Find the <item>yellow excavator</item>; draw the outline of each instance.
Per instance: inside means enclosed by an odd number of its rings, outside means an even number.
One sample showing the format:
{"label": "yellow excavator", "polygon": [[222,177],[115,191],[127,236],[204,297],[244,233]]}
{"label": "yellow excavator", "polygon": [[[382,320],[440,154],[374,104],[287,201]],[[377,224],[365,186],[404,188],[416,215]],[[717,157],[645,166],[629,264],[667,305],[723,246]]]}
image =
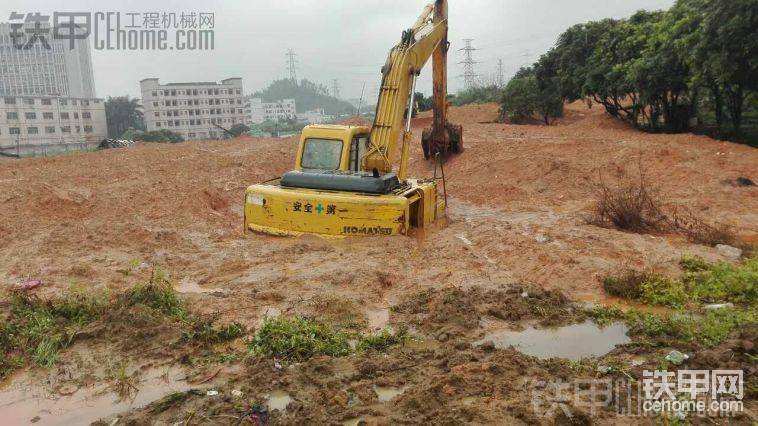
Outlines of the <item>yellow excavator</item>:
{"label": "yellow excavator", "polygon": [[[428,179],[408,178],[407,173],[409,147],[412,140],[411,125],[416,79],[429,58],[433,58],[433,82],[434,116],[432,128],[423,132],[422,143],[425,156],[439,158],[462,151],[462,127],[447,123],[447,81],[448,21],[446,0],[436,0],[428,5],[412,27],[403,32],[401,40],[391,51],[382,70],[382,82],[373,126],[311,125],[303,129],[297,153],[295,169],[276,180],[250,186],[246,191],[244,214],[245,230],[283,236],[288,235],[315,234],[326,236],[358,236],[406,234],[411,227],[424,228],[445,214],[445,197],[439,196],[436,176]],[[399,141],[400,147],[399,165],[394,169]]]}

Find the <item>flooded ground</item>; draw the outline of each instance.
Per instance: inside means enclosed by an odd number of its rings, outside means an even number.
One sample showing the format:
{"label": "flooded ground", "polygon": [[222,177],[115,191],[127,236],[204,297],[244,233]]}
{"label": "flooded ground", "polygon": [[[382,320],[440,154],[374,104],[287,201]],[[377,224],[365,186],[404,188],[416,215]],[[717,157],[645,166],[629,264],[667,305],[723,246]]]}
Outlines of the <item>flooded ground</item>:
{"label": "flooded ground", "polygon": [[4,388],[0,389],[0,423],[7,425],[19,425],[33,423],[37,425],[86,425],[101,419],[108,421],[115,420],[117,414],[132,409],[140,408],[173,393],[188,391],[191,386],[185,379],[185,374],[180,368],[173,368],[147,370],[137,379],[120,393],[116,384],[103,382],[89,386],[70,383],[54,384],[47,380],[34,380],[24,374],[18,376]]}
{"label": "flooded ground", "polygon": [[479,344],[486,342],[492,342],[496,348],[504,349],[512,346],[522,353],[542,359],[557,358],[563,358],[573,360],[579,360],[583,358],[602,356],[614,349],[618,345],[625,344],[631,341],[627,334],[628,327],[621,323],[615,323],[602,327],[590,321],[556,328],[537,328],[530,326],[522,331],[504,330],[486,336]]}

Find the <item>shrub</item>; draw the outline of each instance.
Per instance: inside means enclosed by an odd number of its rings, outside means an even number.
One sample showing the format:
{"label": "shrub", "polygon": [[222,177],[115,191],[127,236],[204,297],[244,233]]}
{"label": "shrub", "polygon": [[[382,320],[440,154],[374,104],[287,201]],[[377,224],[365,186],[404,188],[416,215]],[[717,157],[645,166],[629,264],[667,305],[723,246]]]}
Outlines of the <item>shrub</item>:
{"label": "shrub", "polygon": [[617,187],[613,188],[601,182],[597,185],[596,202],[589,222],[596,225],[606,227],[611,226],[619,229],[637,232],[665,231],[667,219],[662,210],[657,191],[651,188],[644,175],[641,171],[639,180],[629,180],[619,183]]}
{"label": "shrub", "polygon": [[153,271],[150,279],[147,283],[136,285],[120,296],[120,303],[127,306],[143,305],[168,316],[183,320],[187,318],[187,313],[186,309],[177,296],[170,281],[159,271]]}
{"label": "shrub", "polygon": [[642,284],[649,278],[649,274],[629,269],[625,271],[619,276],[608,276],[603,279],[603,285],[605,290],[609,295],[629,299],[639,299],[642,295]]}
{"label": "shrub", "polygon": [[662,305],[677,308],[684,306],[688,300],[688,296],[685,290],[684,284],[679,280],[672,279],[659,274],[652,274],[642,283],[641,290],[642,288],[641,300],[647,303],[658,305]]}

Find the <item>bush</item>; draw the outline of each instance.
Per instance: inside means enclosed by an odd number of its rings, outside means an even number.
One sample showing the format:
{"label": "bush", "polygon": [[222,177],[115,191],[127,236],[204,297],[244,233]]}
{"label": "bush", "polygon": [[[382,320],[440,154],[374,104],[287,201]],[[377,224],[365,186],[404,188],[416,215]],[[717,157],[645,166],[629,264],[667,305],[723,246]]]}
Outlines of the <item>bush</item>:
{"label": "bush", "polygon": [[512,79],[507,85],[503,94],[501,102],[501,114],[512,122],[518,123],[533,116],[536,112],[537,94],[537,86],[535,76],[530,76],[524,78]]}
{"label": "bush", "polygon": [[589,222],[596,225],[606,227],[611,226],[619,229],[637,232],[644,232],[661,231],[667,229],[667,218],[662,210],[660,201],[656,190],[650,188],[644,174],[640,173],[639,180],[620,181],[615,189],[601,182],[597,185],[595,206]]}
{"label": "bush", "polygon": [[679,308],[684,306],[688,302],[689,298],[685,290],[684,284],[679,280],[672,279],[659,274],[653,274],[646,279],[642,284],[641,288],[642,292],[640,299],[645,302],[650,304],[668,306],[674,308]]}
{"label": "bush", "polygon": [[187,310],[178,298],[170,281],[159,271],[153,271],[150,280],[146,283],[136,285],[120,296],[120,304],[127,306],[143,305],[167,316],[182,320],[187,319]]}
{"label": "bush", "polygon": [[649,278],[649,274],[629,269],[618,276],[608,276],[603,279],[603,285],[605,290],[609,295],[629,299],[639,299],[642,295],[642,284]]}

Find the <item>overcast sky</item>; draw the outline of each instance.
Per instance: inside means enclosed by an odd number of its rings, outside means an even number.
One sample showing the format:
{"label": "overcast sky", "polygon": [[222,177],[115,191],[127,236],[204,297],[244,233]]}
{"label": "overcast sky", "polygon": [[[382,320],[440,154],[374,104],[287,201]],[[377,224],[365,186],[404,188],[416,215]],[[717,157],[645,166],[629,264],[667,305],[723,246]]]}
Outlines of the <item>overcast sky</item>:
{"label": "overcast sky", "polygon": [[[122,26],[126,26],[126,13],[167,12],[213,12],[215,17],[215,49],[211,51],[118,51],[96,50],[92,52],[97,95],[103,97],[127,94],[138,97],[140,79],[157,76],[162,82],[215,81],[230,77],[242,77],[246,93],[264,88],[271,80],[288,76],[285,53],[290,47],[297,53],[297,76],[330,86],[335,78],[340,82],[342,98],[358,98],[365,82],[367,98],[375,98],[380,80],[379,70],[390,48],[398,41],[402,31],[412,24],[428,0],[227,0],[214,2],[195,0],[68,0],[64,2],[49,0],[1,0],[0,20],[5,21],[13,11],[20,13],[64,11],[73,12],[122,12]],[[505,78],[509,78],[521,65],[534,61],[551,46],[562,31],[573,24],[608,17],[618,18],[628,16],[640,9],[665,9],[674,4],[672,0],[450,0],[450,40],[452,44],[449,59],[451,92],[455,92],[463,86],[462,73],[463,38],[474,39],[475,72],[488,79],[496,75],[498,59],[503,59]],[[429,65],[422,74],[418,89],[431,93],[430,69]],[[172,29],[168,38],[172,43],[175,37]]]}

